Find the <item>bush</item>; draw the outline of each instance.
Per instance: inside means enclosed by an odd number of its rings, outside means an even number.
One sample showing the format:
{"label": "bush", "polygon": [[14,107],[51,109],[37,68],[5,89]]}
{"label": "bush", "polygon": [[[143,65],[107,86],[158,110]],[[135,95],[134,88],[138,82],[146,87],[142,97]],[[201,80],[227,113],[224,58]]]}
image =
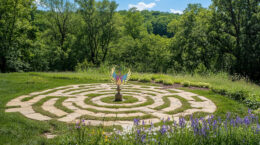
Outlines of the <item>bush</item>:
{"label": "bush", "polygon": [[163,83],[164,80],[160,79],[156,79],[155,82],[158,83]]}
{"label": "bush", "polygon": [[151,82],[151,79],[146,77],[144,78],[139,79],[140,82],[145,82],[143,83],[147,82]]}
{"label": "bush", "polygon": [[181,84],[185,87],[188,87],[192,84],[188,81],[186,81]]}
{"label": "bush", "polygon": [[175,83],[173,81],[169,80],[164,80],[163,83],[165,85],[173,85]]}
{"label": "bush", "polygon": [[259,108],[260,110],[260,102],[256,100],[256,96],[253,94],[248,97],[243,101],[249,108],[254,109],[258,109]]}
{"label": "bush", "polygon": [[75,68],[75,71],[78,72],[85,72],[89,70],[87,69],[94,67],[93,63],[89,62],[85,59],[82,63],[78,63]]}

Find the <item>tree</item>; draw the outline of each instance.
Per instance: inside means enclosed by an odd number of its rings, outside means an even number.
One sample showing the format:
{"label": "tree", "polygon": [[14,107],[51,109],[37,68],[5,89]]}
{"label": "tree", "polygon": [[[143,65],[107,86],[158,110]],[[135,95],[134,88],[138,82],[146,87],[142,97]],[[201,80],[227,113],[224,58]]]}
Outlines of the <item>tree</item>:
{"label": "tree", "polygon": [[0,57],[0,72],[5,72],[27,70],[29,69],[29,61],[32,47],[32,42],[35,38],[35,27],[32,26],[33,20],[33,16],[36,8],[32,0],[0,0]]}
{"label": "tree", "polygon": [[[238,73],[243,75],[247,75],[254,79],[260,79],[260,72],[255,70],[260,70],[260,44],[259,40],[260,32],[260,11],[259,0],[213,0],[212,9],[214,13],[214,17],[217,19],[216,23],[212,23],[216,28],[220,35],[229,37],[233,41],[232,46],[233,51],[232,52],[236,59],[236,62],[234,66],[231,71],[233,73]],[[227,44],[220,42],[221,46],[225,46]]]}
{"label": "tree", "polygon": [[86,49],[90,49],[90,59],[92,63],[98,66],[103,62],[105,61],[108,53],[109,47],[110,42],[116,37],[116,32],[114,16],[117,5],[114,1],[110,2],[108,0],[104,0],[100,2],[96,2],[95,0],[78,0],[76,1],[80,6],[79,10],[85,22],[84,31],[85,37],[82,38],[85,39],[86,45]]}
{"label": "tree", "polygon": [[136,39],[140,37],[141,33],[144,29],[143,25],[144,19],[139,11],[135,8],[130,8],[125,18],[125,26],[126,34],[130,36],[134,39]]}
{"label": "tree", "polygon": [[175,34],[172,40],[171,46],[172,58],[171,62],[173,66],[174,71],[186,71],[191,73],[200,68],[211,69],[211,65],[214,64],[214,56],[212,56],[214,53],[214,49],[210,50],[210,45],[207,40],[209,23],[209,19],[211,18],[210,11],[207,10],[201,7],[201,5],[196,4],[192,5],[189,5],[187,9],[184,12],[180,19],[176,19],[169,23],[168,28],[169,32]]}
{"label": "tree", "polygon": [[71,43],[72,43],[70,39],[68,39],[73,32],[72,28],[74,23],[73,24],[73,20],[72,16],[74,16],[73,10],[75,8],[73,4],[66,0],[42,0],[42,4],[48,11],[43,15],[40,18],[42,22],[46,27],[44,31],[41,36],[45,41],[46,46],[50,52],[49,56],[50,66],[52,70],[58,69],[61,70],[67,70],[71,68],[68,68],[69,54],[71,50]]}
{"label": "tree", "polygon": [[170,17],[164,16],[162,16],[152,21],[153,30],[153,34],[163,36],[171,37],[173,36],[172,33],[168,33],[167,28],[167,26],[172,19],[168,18]]}

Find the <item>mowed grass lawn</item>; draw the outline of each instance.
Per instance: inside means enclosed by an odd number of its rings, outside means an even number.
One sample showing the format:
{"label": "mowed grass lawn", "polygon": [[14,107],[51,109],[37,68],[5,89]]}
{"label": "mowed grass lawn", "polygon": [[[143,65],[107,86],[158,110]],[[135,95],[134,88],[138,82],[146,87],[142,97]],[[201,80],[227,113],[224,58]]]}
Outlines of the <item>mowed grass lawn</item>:
{"label": "mowed grass lawn", "polygon": [[[108,73],[11,73],[9,74],[0,74],[0,144],[28,144],[32,145],[47,144],[52,144],[59,141],[58,140],[62,138],[58,136],[66,136],[69,132],[69,128],[74,126],[59,122],[54,120],[42,122],[29,119],[18,113],[4,113],[6,103],[12,99],[22,95],[25,95],[33,92],[40,91],[52,88],[74,84],[101,83],[106,83],[110,82],[109,75]],[[181,88],[187,91],[193,92],[206,97],[212,100],[217,106],[217,110],[215,114],[224,117],[227,112],[232,112],[240,116],[244,116],[247,112],[247,107],[243,104],[237,102],[226,97],[216,94],[211,91],[207,90],[191,90],[187,88]],[[53,140],[47,140],[44,135],[46,133],[50,133],[58,135],[57,139]],[[142,86],[147,84],[141,83]],[[111,128],[107,128],[108,132]],[[151,85],[148,82],[147,85]]]}

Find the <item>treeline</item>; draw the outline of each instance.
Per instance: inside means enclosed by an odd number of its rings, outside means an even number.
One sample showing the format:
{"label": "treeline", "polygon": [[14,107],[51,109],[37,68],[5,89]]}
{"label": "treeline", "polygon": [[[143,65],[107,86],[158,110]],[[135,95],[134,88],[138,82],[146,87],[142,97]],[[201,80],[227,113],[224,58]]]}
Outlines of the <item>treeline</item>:
{"label": "treeline", "polygon": [[133,71],[146,72],[178,72],[199,73],[224,71],[234,74],[239,74],[243,76],[247,76],[255,80],[260,80],[260,0],[212,0],[212,4],[209,9],[204,8],[199,4],[189,4],[182,15],[153,11],[139,11],[134,8],[127,11],[116,11],[118,4],[113,1],[104,0],[100,1],[90,0],[76,0],[73,3],[65,0],[42,0],[41,4],[46,10],[38,10],[34,0],[0,0],[0,71],[5,72],[28,71],[71,71],[84,69],[90,67],[108,66],[117,64],[124,65],[133,69]]}

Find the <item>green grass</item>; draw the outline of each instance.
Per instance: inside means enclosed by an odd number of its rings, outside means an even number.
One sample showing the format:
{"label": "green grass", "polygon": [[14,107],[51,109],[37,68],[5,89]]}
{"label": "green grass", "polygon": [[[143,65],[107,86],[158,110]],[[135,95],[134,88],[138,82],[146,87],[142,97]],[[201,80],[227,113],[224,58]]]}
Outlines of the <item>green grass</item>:
{"label": "green grass", "polygon": [[203,100],[197,96],[191,96],[195,101],[196,102],[203,102]]}
{"label": "green grass", "polygon": [[94,103],[90,100],[94,97],[92,96],[91,98],[90,96],[84,100],[85,103],[91,105],[99,107],[114,108],[134,108],[144,106],[150,105],[154,103],[154,100],[147,96],[146,97],[147,101],[141,104],[129,106],[102,106]]}
{"label": "green grass", "polygon": [[[210,115],[208,116],[212,115],[210,113],[202,112],[195,112],[197,113],[193,113],[192,116],[194,118],[199,118],[204,117]],[[190,120],[191,116],[192,115],[188,115],[184,117],[186,121],[187,120]]]}
{"label": "green grass", "polygon": [[72,89],[67,90],[62,93],[66,93],[74,91],[87,89],[89,88],[85,88],[81,87],[80,88]]}
{"label": "green grass", "polygon": [[188,104],[188,101],[181,97],[176,95],[172,96],[167,96],[170,97],[174,97],[180,100],[180,101],[182,105],[181,107],[176,109],[172,111],[167,112],[167,114],[175,114],[180,113],[188,109],[191,109],[192,108],[190,104],[189,102]]}
{"label": "green grass", "polygon": [[231,112],[235,115],[241,116],[245,116],[247,113],[248,109],[245,105],[234,100],[228,98],[224,96],[220,95],[217,94],[212,91],[208,90],[193,90],[186,88],[180,88],[183,90],[198,94],[198,95],[203,96],[209,99],[214,102],[217,107],[217,109],[213,114],[220,117],[225,118],[227,112]]}
{"label": "green grass", "polygon": [[23,98],[21,101],[23,102],[28,101],[40,95],[45,95],[56,92],[56,91],[61,90],[67,89],[71,87],[67,87],[60,89],[55,89],[50,91],[44,92],[46,93],[42,93],[35,95],[33,95],[29,97]]}
{"label": "green grass", "polygon": [[59,109],[64,111],[65,112],[70,113],[75,112],[73,110],[69,109],[66,107],[62,105],[62,101],[63,102],[67,99],[69,98],[67,97],[61,97],[55,102],[54,106]]}
{"label": "green grass", "polygon": [[153,109],[157,110],[160,110],[165,108],[170,107],[170,99],[169,101],[168,97],[175,97],[176,99],[176,95],[172,95],[174,96],[163,96],[162,98],[164,102],[165,103]]}
{"label": "green grass", "polygon": [[104,113],[109,114],[110,113],[117,114],[122,113],[126,114],[135,113],[141,112],[145,114],[144,112],[140,111],[115,111],[117,112],[111,111],[98,110],[91,108],[84,108],[80,106],[75,103],[73,103],[74,106],[83,110],[87,110],[95,113]]}
{"label": "green grass", "polygon": [[59,98],[54,96],[53,96],[49,96],[44,98],[32,105],[33,110],[37,113],[39,113],[46,116],[53,118],[58,118],[58,116],[56,116],[56,115],[44,110],[43,110],[41,106],[47,101],[53,98]]}
{"label": "green grass", "polygon": [[114,104],[120,104],[129,103],[133,103],[138,102],[138,99],[132,96],[122,96],[123,100],[124,101],[119,102],[121,101],[113,101],[115,100],[115,96],[107,96],[109,97],[102,98],[101,101],[105,103]]}
{"label": "green grass", "polygon": [[127,117],[98,117],[94,116],[86,115],[79,117],[79,119],[92,120],[108,121],[132,121],[137,118],[140,119],[145,119],[154,118],[158,118],[150,114],[146,114],[148,115],[139,116]]}
{"label": "green grass", "polygon": [[[0,72],[0,135],[0,144],[12,144],[10,145],[28,144],[32,145],[47,144],[47,139],[42,135],[47,132],[51,132],[57,134],[62,134],[67,131],[68,125],[61,122],[55,121],[37,121],[29,119],[19,113],[4,113],[6,103],[12,99],[16,98],[20,96],[34,92],[44,91],[45,90],[67,85],[78,84],[95,83],[106,82],[98,78],[98,76],[96,80],[90,79],[91,80],[81,79],[70,79],[64,78],[63,80],[60,76],[59,78],[52,77],[53,75],[52,73],[15,73],[1,74]],[[69,73],[55,73],[61,75]],[[35,76],[34,74],[39,74]],[[47,74],[47,76],[44,75]]]}
{"label": "green grass", "polygon": [[178,93],[178,92],[171,90],[167,90],[168,92],[173,93]]}

